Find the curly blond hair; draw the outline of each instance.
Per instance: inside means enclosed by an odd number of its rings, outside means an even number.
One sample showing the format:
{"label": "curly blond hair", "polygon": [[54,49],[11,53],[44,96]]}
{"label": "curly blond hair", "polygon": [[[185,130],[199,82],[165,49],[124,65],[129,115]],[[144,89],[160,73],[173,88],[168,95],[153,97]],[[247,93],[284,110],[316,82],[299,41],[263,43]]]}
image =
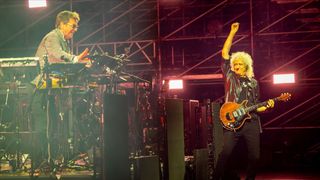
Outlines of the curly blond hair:
{"label": "curly blond hair", "polygon": [[248,53],[244,52],[234,52],[236,53],[232,53],[230,60],[230,62],[231,70],[234,71],[234,60],[238,59],[242,59],[244,63],[246,66],[246,75],[249,79],[250,78],[254,77],[253,66],[253,61],[251,57]]}

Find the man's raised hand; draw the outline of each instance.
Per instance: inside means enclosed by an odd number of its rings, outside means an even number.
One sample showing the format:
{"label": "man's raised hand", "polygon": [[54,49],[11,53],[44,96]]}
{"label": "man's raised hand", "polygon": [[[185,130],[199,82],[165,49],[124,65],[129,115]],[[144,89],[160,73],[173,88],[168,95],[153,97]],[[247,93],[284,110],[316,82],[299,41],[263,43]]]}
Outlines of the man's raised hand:
{"label": "man's raised hand", "polygon": [[232,33],[236,33],[238,31],[240,23],[236,22],[232,24],[231,27],[231,31]]}

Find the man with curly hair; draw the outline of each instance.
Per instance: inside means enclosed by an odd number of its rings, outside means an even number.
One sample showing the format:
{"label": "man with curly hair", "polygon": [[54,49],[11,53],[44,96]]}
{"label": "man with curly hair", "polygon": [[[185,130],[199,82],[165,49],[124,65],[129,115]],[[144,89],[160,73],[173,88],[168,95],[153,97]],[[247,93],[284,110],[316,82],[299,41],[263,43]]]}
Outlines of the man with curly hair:
{"label": "man with curly hair", "polygon": [[[253,65],[253,61],[250,55],[245,52],[235,52],[230,56],[229,54],[233,39],[239,28],[239,23],[233,23],[229,34],[224,44],[222,51],[222,58],[225,60],[222,63],[222,70],[224,75],[225,87],[225,102],[234,102],[239,104],[245,100],[248,100],[248,106],[256,104],[259,102],[259,86],[257,81],[254,77]],[[215,170],[215,180],[222,179],[231,179],[229,175],[232,173],[228,172],[229,168],[228,164],[229,158],[235,147],[241,138],[243,138],[246,144],[248,155],[248,164],[246,176],[246,179],[255,179],[257,166],[257,163],[260,157],[260,136],[261,130],[260,119],[257,112],[262,112],[269,108],[273,108],[274,104],[274,100],[269,100],[267,105],[256,109],[256,111],[251,113],[252,118],[246,121],[242,127],[233,131],[224,129],[223,136],[223,147],[222,151],[219,155]]]}

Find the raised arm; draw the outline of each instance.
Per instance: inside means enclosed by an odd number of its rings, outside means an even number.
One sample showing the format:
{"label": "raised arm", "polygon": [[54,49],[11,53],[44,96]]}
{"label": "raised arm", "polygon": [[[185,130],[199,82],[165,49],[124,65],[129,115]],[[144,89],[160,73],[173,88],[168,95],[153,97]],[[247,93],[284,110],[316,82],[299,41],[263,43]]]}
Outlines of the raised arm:
{"label": "raised arm", "polygon": [[224,59],[228,60],[230,56],[229,54],[233,39],[235,35],[239,28],[239,24],[238,22],[231,24],[231,29],[227,38],[224,44],[222,51],[222,55],[223,59]]}

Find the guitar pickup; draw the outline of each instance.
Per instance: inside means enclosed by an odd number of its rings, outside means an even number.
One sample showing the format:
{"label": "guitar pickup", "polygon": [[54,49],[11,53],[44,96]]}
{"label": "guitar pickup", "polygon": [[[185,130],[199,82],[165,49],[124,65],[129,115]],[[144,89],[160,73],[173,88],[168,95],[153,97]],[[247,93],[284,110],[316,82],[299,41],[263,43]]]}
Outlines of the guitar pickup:
{"label": "guitar pickup", "polygon": [[238,109],[232,113],[235,119],[236,118],[240,117],[246,114],[244,109],[242,108],[240,108]]}
{"label": "guitar pickup", "polygon": [[237,118],[238,117],[238,113],[239,112],[235,111],[232,113],[234,118]]}

